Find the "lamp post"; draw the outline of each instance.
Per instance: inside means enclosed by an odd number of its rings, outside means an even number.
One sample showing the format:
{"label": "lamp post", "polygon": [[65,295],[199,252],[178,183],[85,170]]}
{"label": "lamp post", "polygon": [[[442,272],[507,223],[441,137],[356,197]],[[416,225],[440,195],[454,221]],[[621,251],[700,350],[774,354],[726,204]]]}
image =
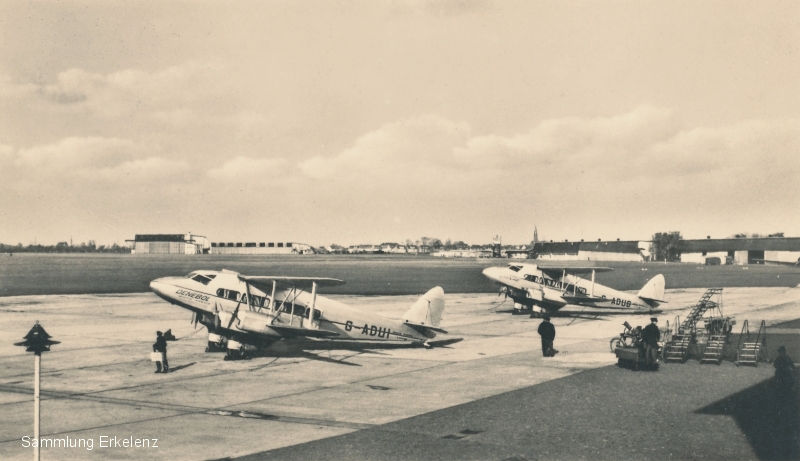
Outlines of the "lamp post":
{"label": "lamp post", "polygon": [[42,327],[37,320],[35,324],[24,338],[24,342],[15,343],[16,346],[22,346],[26,347],[26,352],[34,352],[35,356],[34,385],[34,438],[37,442],[34,446],[34,460],[39,461],[40,457],[39,448],[39,431],[40,409],[40,375],[41,353],[50,350],[50,346],[61,342],[50,340],[51,337]]}

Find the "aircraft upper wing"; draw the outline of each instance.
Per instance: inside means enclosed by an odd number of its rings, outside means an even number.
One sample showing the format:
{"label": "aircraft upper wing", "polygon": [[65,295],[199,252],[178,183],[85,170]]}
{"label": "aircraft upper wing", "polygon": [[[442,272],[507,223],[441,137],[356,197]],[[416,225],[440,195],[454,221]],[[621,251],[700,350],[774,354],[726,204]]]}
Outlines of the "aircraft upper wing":
{"label": "aircraft upper wing", "polygon": [[567,266],[539,265],[538,268],[544,272],[553,273],[561,273],[565,271],[569,274],[585,273],[596,272],[608,272],[614,269],[607,267],[581,266]]}
{"label": "aircraft upper wing", "polygon": [[327,287],[344,285],[346,282],[342,280],[322,277],[302,277],[280,276],[251,276],[239,275],[240,280],[244,281],[262,289],[267,289],[271,291],[272,283],[276,282],[281,285],[285,285],[304,288],[305,287],[310,287],[312,283],[316,283],[318,287]]}

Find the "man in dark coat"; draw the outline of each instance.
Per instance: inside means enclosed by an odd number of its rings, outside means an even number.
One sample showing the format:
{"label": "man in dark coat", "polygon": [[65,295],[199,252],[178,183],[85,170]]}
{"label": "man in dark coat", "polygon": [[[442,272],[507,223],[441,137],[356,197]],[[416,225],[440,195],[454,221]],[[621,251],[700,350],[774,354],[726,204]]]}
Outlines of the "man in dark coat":
{"label": "man in dark coat", "polygon": [[797,369],[791,358],[787,355],[785,346],[780,346],[778,349],[779,356],[774,360],[773,364],[775,368],[775,380],[778,386],[781,391],[790,392],[794,386],[795,378],[792,371]]}
{"label": "man in dark coat", "polygon": [[551,322],[550,324],[550,317],[544,314],[543,321],[538,328],[538,333],[541,337],[542,352],[544,357],[553,357],[558,351],[553,348],[554,339],[556,334],[555,328]]}
{"label": "man in dark coat", "polygon": [[[162,360],[160,362],[156,362],[157,369],[154,373],[168,373],[169,371],[168,363],[167,358],[167,337],[161,331],[157,331],[157,337],[156,341],[153,345],[153,352],[160,352]],[[162,369],[162,363],[163,365],[163,372]],[[170,332],[168,330],[168,335]]]}
{"label": "man in dark coat", "polygon": [[660,338],[661,334],[657,324],[658,318],[653,317],[650,324],[645,327],[642,331],[642,341],[645,347],[645,355],[647,364],[651,369],[655,369],[657,365],[658,342]]}

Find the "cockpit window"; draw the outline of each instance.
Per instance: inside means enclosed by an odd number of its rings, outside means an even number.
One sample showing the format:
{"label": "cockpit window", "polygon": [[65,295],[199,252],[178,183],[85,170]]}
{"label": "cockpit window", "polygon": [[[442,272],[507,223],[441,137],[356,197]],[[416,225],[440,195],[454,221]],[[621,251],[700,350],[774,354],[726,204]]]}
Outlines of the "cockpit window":
{"label": "cockpit window", "polygon": [[192,277],[192,281],[193,280],[197,281],[205,285],[207,285],[211,282],[211,278],[201,274],[199,274]]}
{"label": "cockpit window", "polygon": [[515,272],[519,272],[521,270],[521,266],[511,265],[509,265],[508,268],[513,271]]}

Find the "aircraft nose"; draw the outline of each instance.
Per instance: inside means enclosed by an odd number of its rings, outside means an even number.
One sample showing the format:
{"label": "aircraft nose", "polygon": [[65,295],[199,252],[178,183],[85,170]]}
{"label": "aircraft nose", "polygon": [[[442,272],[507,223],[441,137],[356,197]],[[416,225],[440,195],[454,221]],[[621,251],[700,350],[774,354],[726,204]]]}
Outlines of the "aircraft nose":
{"label": "aircraft nose", "polygon": [[497,280],[497,273],[499,268],[495,267],[487,267],[489,268],[485,268],[482,272],[484,276],[492,280]]}
{"label": "aircraft nose", "polygon": [[160,278],[154,280],[150,282],[150,289],[159,296],[163,296],[172,284],[169,281],[170,277],[166,277]]}

